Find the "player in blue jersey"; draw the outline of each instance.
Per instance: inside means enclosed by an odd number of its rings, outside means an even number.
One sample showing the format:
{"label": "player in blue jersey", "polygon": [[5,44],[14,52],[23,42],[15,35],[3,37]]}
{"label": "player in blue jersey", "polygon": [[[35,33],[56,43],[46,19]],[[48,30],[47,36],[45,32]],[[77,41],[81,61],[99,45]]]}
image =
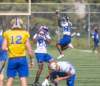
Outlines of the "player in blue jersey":
{"label": "player in blue jersey", "polygon": [[50,71],[51,70],[49,74],[44,81],[43,80],[42,86],[49,86],[50,85],[49,82],[49,78],[50,80],[54,85],[54,86],[58,86],[59,82],[63,80],[66,80],[66,85],[63,86],[75,86],[76,74],[75,69],[72,64],[66,61],[64,61],[54,62],[56,61],[52,62],[49,64]]}
{"label": "player in blue jersey", "polygon": [[96,26],[93,33],[93,40],[94,44],[93,51],[97,52],[96,51],[96,48],[98,51],[99,43],[99,39],[100,41],[98,29]]}
{"label": "player in blue jersey", "polygon": [[3,82],[4,74],[3,73],[6,62],[7,58],[7,52],[3,50],[2,49],[3,37],[2,35],[3,31],[1,29],[0,34],[0,86],[3,86]]}
{"label": "player in blue jersey", "polygon": [[57,58],[59,59],[63,57],[64,57],[64,52],[63,51],[67,48],[73,48],[72,44],[71,43],[71,33],[72,23],[69,21],[69,17],[62,17],[60,21],[59,19],[59,26],[62,30],[63,34],[63,36],[58,42],[56,45],[57,48],[60,54],[61,55]]}
{"label": "player in blue jersey", "polygon": [[48,62],[48,63],[53,61],[53,59],[47,52],[47,45],[50,43],[51,39],[51,38],[48,32],[48,27],[46,26],[42,26],[38,29],[40,30],[33,36],[33,41],[36,42],[37,46],[36,51],[35,49],[35,54],[37,61],[38,65],[38,69],[36,75],[35,80],[33,84],[36,86],[40,85],[39,84],[39,78],[43,69],[44,63],[44,62]]}

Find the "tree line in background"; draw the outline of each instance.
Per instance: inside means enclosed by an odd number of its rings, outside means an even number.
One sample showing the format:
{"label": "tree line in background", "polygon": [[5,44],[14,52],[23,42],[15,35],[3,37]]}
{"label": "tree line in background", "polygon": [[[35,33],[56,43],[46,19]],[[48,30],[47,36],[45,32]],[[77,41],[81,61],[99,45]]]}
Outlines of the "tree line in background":
{"label": "tree line in background", "polygon": [[[73,13],[69,14],[71,13],[67,14],[65,14],[69,16],[72,22],[74,27],[76,27],[76,32],[80,32],[82,34],[81,39],[81,40],[85,47],[85,45],[88,31],[89,24],[88,26],[89,23],[91,27],[94,23],[95,23],[99,25],[100,19],[100,15],[97,13],[98,14],[94,13],[96,14],[90,14],[90,24],[88,20],[89,16],[87,13],[86,16],[82,19],[78,19],[78,17],[76,17],[75,13],[71,14]],[[56,36],[55,33],[55,32],[57,29],[57,20],[55,14],[49,14],[41,13],[43,14],[39,13],[41,14],[37,13],[39,14],[32,14],[30,18],[30,25],[28,25],[31,31],[29,31],[33,33],[31,33],[31,35],[35,34],[32,32],[35,32],[36,29],[35,29],[38,24],[44,24],[48,25],[50,29],[49,29],[52,34],[52,36]],[[8,22],[10,21],[10,17],[0,16],[0,29],[6,30],[7,29],[9,25]],[[32,9],[33,13],[35,9],[36,11],[37,12],[43,10],[50,11],[55,10],[55,6],[48,6],[47,4],[47,7],[41,6],[32,6]],[[55,2],[53,3],[67,2],[76,1],[74,0],[33,0],[31,1],[35,3],[48,2],[53,2],[51,3]],[[100,6],[98,5],[91,5],[90,7],[94,12],[94,9],[98,11],[97,12],[98,12],[100,8]],[[100,2],[100,0],[85,0],[85,2],[89,2],[94,3],[94,2],[96,3]],[[15,2],[15,0],[0,0],[0,2]],[[66,9],[68,12],[68,8],[70,11],[72,6],[71,7],[65,6],[61,7],[65,9],[64,10]],[[28,0],[16,0],[16,2],[28,2]],[[27,17],[26,15],[25,19],[26,25],[27,23]],[[5,9],[5,6],[4,7]]]}
{"label": "tree line in background", "polygon": [[[79,1],[77,0],[30,0],[34,3],[39,3],[44,2],[57,3],[61,3],[68,2],[72,2]],[[21,2],[22,3],[30,1],[28,0],[0,0],[0,2],[16,2],[20,3]],[[84,1],[88,3],[100,3],[100,0],[79,0],[80,1]]]}

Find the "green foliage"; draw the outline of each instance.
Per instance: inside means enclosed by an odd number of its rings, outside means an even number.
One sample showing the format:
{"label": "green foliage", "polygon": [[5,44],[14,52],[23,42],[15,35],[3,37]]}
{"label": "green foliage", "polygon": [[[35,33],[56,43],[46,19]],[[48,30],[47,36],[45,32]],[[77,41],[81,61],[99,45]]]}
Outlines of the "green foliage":
{"label": "green foliage", "polygon": [[[82,37],[84,38],[73,38],[72,40],[72,44],[73,44],[75,48],[86,49],[88,49],[87,38],[85,37],[86,38]],[[94,40],[90,39],[90,49],[94,48],[93,47],[93,41]]]}
{"label": "green foliage", "polygon": [[17,3],[23,3],[27,1],[24,0],[16,0]]}
{"label": "green foliage", "polygon": [[100,3],[100,0],[85,0],[89,3]]}
{"label": "green foliage", "polygon": [[41,11],[46,12],[50,12],[55,11],[58,7],[58,5],[56,4],[32,4],[32,11],[35,12],[43,12]]}
{"label": "green foliage", "polygon": [[[54,3],[58,3],[71,2],[75,2],[75,0],[32,0],[30,1],[35,2],[40,3],[38,2],[42,3],[41,2]],[[0,2],[17,2],[19,3],[22,2],[20,3],[25,2],[29,0],[27,0],[0,0]],[[100,3],[100,0],[85,0],[85,2],[94,3]]]}
{"label": "green foliage", "polygon": [[26,2],[26,0],[0,0],[0,2],[11,2],[22,3]]}
{"label": "green foliage", "polygon": [[35,24],[48,25],[53,25],[53,22],[50,20],[40,17],[36,17],[30,22],[34,22],[35,20]]}
{"label": "green foliage", "polygon": [[63,3],[67,2],[71,2],[75,0],[41,0],[41,2],[49,2],[60,3],[65,2]]}

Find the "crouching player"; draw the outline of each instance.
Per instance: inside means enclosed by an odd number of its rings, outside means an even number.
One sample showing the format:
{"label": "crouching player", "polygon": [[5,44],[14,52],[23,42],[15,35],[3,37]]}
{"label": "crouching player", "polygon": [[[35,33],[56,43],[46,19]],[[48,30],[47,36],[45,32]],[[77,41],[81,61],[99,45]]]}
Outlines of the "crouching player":
{"label": "crouching player", "polygon": [[0,31],[0,86],[3,86],[3,82],[4,76],[3,72],[4,70],[7,58],[7,52],[3,50],[2,49],[3,38],[2,35],[3,31]]}
{"label": "crouching player", "polygon": [[48,32],[48,27],[46,26],[41,26],[39,30],[33,37],[33,41],[36,42],[37,46],[36,51],[35,49],[35,54],[37,61],[38,65],[38,69],[36,75],[35,80],[33,84],[35,85],[33,86],[40,86],[39,83],[39,79],[42,72],[44,66],[44,62],[47,62],[48,63],[53,61],[53,59],[47,52],[47,44],[49,44],[51,40],[51,38]]}
{"label": "crouching player", "polygon": [[49,86],[48,78],[50,78],[51,82],[56,86],[58,86],[59,81],[64,80],[66,80],[66,86],[75,86],[75,82],[76,76],[74,67],[72,66],[73,65],[66,61],[62,61],[60,62],[51,62],[49,65],[50,70],[51,68],[51,72],[50,73],[42,84],[42,86]]}

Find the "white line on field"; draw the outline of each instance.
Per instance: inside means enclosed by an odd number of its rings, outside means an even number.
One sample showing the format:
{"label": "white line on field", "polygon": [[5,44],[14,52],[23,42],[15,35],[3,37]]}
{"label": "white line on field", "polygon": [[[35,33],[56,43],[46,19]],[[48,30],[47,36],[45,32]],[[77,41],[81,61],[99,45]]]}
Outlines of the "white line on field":
{"label": "white line on field", "polygon": [[82,52],[92,53],[94,51],[90,50],[78,50]]}

